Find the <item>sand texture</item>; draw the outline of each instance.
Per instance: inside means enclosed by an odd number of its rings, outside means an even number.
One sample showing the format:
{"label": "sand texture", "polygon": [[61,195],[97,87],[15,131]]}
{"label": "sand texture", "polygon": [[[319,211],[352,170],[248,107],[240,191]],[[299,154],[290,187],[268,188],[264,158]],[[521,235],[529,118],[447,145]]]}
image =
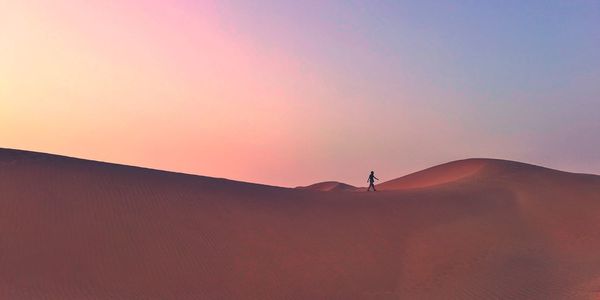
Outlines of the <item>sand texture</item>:
{"label": "sand texture", "polygon": [[377,185],[381,192],[365,193],[339,183],[320,184],[316,189],[291,189],[174,173],[15,150],[0,149],[0,299],[329,299],[600,299],[600,176],[568,173],[516,162],[486,159],[474,159],[452,162]]}

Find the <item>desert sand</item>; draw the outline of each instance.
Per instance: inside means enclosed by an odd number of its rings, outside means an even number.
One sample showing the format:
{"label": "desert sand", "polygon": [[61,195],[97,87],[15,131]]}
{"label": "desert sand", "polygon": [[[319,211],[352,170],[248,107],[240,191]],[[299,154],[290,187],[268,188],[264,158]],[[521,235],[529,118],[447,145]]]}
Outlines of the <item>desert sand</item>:
{"label": "desert sand", "polygon": [[357,191],[361,189],[351,185],[339,182],[333,181],[325,181],[327,182],[322,182],[313,184],[308,186],[304,186],[296,187],[299,189],[305,189],[317,191],[328,191],[326,192],[335,191]]}
{"label": "desert sand", "polygon": [[517,162],[488,159],[472,159],[448,163],[378,185],[380,193],[359,192],[340,184],[322,184],[312,188],[292,189],[153,170],[24,151],[0,149],[0,299],[410,299],[598,299],[600,286],[600,176],[569,173]]}

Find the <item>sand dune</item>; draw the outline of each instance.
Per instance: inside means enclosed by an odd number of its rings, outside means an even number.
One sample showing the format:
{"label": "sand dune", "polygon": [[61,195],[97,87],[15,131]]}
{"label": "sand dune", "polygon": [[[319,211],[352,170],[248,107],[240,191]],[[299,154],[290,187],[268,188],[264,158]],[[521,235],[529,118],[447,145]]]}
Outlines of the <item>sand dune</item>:
{"label": "sand dune", "polygon": [[325,181],[327,182],[322,182],[302,187],[297,187],[297,189],[304,189],[318,191],[356,191],[358,188],[351,185],[339,182],[333,181]]}
{"label": "sand dune", "polygon": [[393,190],[429,187],[453,182],[473,176],[483,169],[486,164],[489,164],[493,161],[484,159],[469,159],[465,160],[452,162],[437,166],[418,172],[396,179],[382,183],[378,186],[380,190]]}
{"label": "sand dune", "polygon": [[12,150],[0,150],[0,299],[597,299],[600,281],[600,176],[568,173],[510,161],[479,159],[453,162],[381,184],[379,193],[320,192],[307,189],[290,189],[89,161],[44,154]]}

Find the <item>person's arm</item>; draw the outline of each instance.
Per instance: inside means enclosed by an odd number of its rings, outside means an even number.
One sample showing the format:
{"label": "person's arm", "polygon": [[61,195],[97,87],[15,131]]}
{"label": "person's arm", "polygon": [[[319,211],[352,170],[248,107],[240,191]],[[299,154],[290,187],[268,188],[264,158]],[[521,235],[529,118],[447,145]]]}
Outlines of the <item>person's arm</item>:
{"label": "person's arm", "polygon": [[380,180],[376,177],[373,177],[377,180]]}

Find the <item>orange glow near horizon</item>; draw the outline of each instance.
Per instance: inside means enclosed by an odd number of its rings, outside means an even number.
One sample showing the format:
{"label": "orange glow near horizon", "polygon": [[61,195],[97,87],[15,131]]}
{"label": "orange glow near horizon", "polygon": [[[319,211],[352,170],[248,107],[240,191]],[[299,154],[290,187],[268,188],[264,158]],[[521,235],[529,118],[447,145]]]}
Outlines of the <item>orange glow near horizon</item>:
{"label": "orange glow near horizon", "polygon": [[[548,97],[514,88],[519,92],[498,95],[499,100],[508,95],[516,102],[489,101],[494,89],[480,92],[466,84],[463,76],[481,76],[459,72],[451,51],[438,51],[437,33],[385,32],[402,26],[381,27],[385,20],[347,6],[308,1],[306,9],[315,15],[303,14],[297,4],[274,5],[272,13],[246,3],[211,1],[120,1],[116,2],[60,0],[8,1],[0,5],[0,147],[18,148],[189,173],[285,186],[305,185],[324,180],[337,180],[363,186],[368,171],[375,168],[380,178],[391,179],[438,163],[469,157],[494,157],[528,161],[576,171],[594,172],[600,165],[600,159],[578,160],[575,152],[537,154],[546,147],[547,140],[540,138],[540,145],[530,145],[532,131],[522,132],[521,127],[536,131],[555,115],[540,111],[529,99]],[[596,125],[582,119],[581,128],[594,129]],[[590,111],[595,102],[588,104],[573,116]],[[521,113],[532,110],[532,119]]]}
{"label": "orange glow near horizon", "polygon": [[[267,59],[259,53],[229,36],[219,28],[218,20],[210,4],[203,4],[201,17],[187,15],[185,10],[161,5],[158,1],[141,11],[132,3],[104,4],[63,1],[33,5],[14,3],[4,13],[7,18],[1,33],[13,43],[3,43],[1,59],[3,142],[9,146],[195,173],[206,173],[217,176],[249,179],[248,163],[256,163],[251,169],[271,170],[286,156],[302,150],[291,148],[284,132],[294,129],[302,140],[302,128],[293,128],[295,120],[289,110],[294,108],[283,104],[281,100],[295,96],[286,94],[285,88],[295,76],[296,61],[289,57]],[[263,78],[259,75],[280,78],[277,85],[271,85],[272,78]],[[300,103],[296,108],[311,110]]]}

